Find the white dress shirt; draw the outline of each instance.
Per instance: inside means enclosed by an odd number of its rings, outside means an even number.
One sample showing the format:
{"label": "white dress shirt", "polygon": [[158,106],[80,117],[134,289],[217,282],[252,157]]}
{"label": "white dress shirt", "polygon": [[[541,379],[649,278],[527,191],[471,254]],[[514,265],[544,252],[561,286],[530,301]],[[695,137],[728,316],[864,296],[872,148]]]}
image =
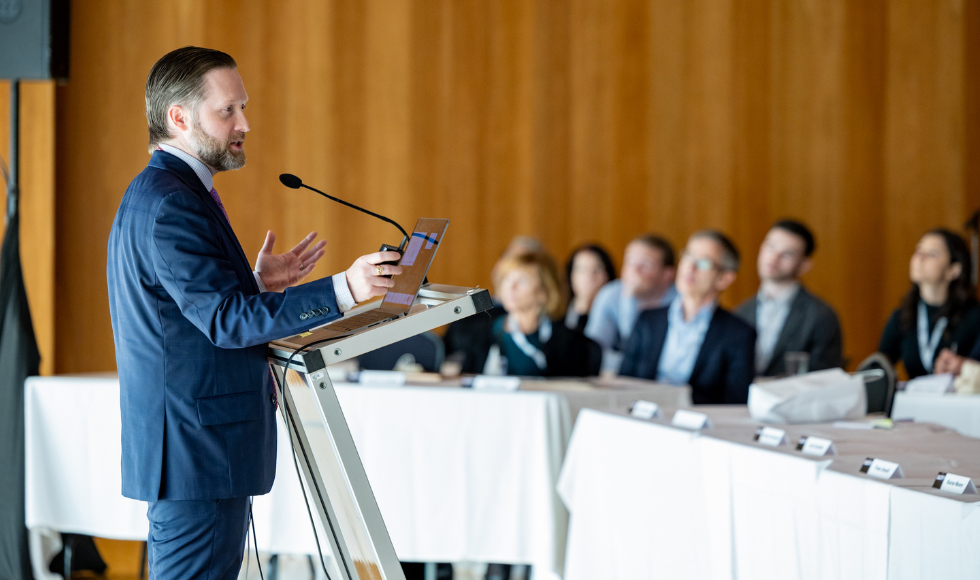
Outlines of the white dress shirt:
{"label": "white dress shirt", "polygon": [[670,305],[668,312],[668,328],[663,349],[658,364],[657,381],[677,385],[688,384],[718,302],[713,301],[701,307],[690,322],[684,319],[682,299],[678,296]]}
{"label": "white dress shirt", "polygon": [[758,374],[762,374],[771,362],[775,346],[782,331],[792,303],[800,288],[799,284],[793,284],[772,297],[760,291],[757,297],[756,326],[757,336],[756,349],[756,370]]}

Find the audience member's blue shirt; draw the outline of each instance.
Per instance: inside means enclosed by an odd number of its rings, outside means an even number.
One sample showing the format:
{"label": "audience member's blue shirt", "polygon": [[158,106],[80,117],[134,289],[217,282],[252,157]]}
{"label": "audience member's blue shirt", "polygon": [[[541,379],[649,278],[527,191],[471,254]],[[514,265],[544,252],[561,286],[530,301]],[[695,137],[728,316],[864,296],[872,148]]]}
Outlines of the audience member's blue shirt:
{"label": "audience member's blue shirt", "polygon": [[[621,350],[623,344],[629,337],[640,312],[639,303],[636,298],[623,296],[621,280],[617,279],[605,284],[597,294],[593,302],[584,334],[600,345],[604,351]],[[671,303],[678,294],[672,284],[657,303],[649,306],[650,309],[662,307]]]}
{"label": "audience member's blue shirt", "polygon": [[657,381],[678,385],[688,384],[706,334],[717,305],[714,301],[704,306],[698,311],[690,322],[684,320],[682,301],[679,296],[671,302],[668,313],[668,329],[663,349],[659,360],[657,376]]}

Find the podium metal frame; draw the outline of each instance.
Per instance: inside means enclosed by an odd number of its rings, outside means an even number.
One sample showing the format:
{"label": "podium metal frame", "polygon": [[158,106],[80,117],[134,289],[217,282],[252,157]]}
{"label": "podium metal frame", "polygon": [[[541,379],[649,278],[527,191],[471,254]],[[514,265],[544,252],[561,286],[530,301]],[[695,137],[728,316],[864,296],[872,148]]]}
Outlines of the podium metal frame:
{"label": "podium metal frame", "polygon": [[287,432],[305,483],[325,534],[319,539],[321,546],[325,543],[334,557],[335,569],[343,580],[405,580],[404,575],[326,368],[373,350],[487,310],[493,305],[487,290],[430,284],[422,290],[408,316],[374,326],[350,336],[317,343],[315,332],[298,335],[270,343],[268,355],[276,382]]}

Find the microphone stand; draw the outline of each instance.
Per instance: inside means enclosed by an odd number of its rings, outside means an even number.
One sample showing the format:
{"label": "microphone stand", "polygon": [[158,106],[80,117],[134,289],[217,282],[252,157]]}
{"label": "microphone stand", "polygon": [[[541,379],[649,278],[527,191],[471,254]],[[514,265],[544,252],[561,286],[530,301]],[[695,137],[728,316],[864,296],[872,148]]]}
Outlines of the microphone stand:
{"label": "microphone stand", "polygon": [[[410,237],[401,225],[391,219],[356,205],[325,193],[319,190],[304,184],[300,178],[291,174],[280,174],[280,181],[283,185],[295,189],[302,187],[315,192],[331,200],[351,208],[367,214],[393,225],[403,234],[403,238],[399,246],[395,246],[387,244],[382,244],[380,251],[395,251],[402,255],[405,250]],[[386,264],[396,265],[398,261],[390,261],[381,263]],[[389,275],[384,277],[392,278]]]}

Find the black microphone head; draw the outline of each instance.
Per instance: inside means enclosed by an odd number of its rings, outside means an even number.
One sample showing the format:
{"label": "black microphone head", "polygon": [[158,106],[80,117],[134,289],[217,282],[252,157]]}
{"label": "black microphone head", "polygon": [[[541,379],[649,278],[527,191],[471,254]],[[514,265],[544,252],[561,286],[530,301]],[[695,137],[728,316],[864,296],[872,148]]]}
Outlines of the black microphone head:
{"label": "black microphone head", "polygon": [[279,178],[282,184],[290,188],[297,189],[302,186],[302,180],[298,177],[292,174],[285,173],[287,174],[281,174]]}

